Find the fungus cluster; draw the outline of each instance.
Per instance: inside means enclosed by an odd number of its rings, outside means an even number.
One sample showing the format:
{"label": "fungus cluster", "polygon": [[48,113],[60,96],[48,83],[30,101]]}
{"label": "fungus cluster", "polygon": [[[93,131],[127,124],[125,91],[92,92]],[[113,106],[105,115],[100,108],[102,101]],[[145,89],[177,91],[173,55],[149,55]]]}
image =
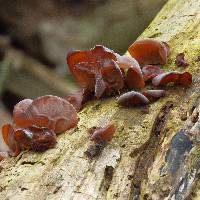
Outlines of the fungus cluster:
{"label": "fungus cluster", "polygon": [[[98,99],[104,97],[120,95],[117,99],[119,105],[127,107],[144,106],[157,100],[165,95],[165,91],[157,88],[171,83],[181,85],[185,87],[190,86],[192,82],[192,75],[188,72],[165,72],[161,67],[166,64],[170,51],[169,45],[165,42],[153,39],[143,39],[135,42],[127,49],[131,56],[122,56],[103,46],[97,45],[92,49],[85,51],[71,51],[67,56],[67,63],[71,72],[81,87],[81,90],[62,98],[49,95],[32,100],[28,99],[23,100],[15,105],[13,113],[13,124],[7,124],[3,126],[2,131],[3,139],[10,149],[10,154],[15,156],[19,154],[21,150],[28,149],[36,151],[43,151],[56,145],[56,134],[63,132],[76,126],[78,121],[77,114],[81,109],[84,103],[94,98]],[[100,154],[105,146],[112,138],[116,130],[114,124],[109,124],[104,127],[94,127],[88,130],[90,134],[90,138],[93,142],[85,152],[88,157],[92,158]],[[187,66],[183,53],[177,55],[175,63],[179,66]],[[144,90],[145,84],[149,84],[151,81],[153,89],[149,90]],[[7,156],[8,152],[0,152],[0,160]],[[138,91],[140,88],[141,92]]]}
{"label": "fungus cluster", "polygon": [[[21,150],[25,150],[25,149],[37,151],[44,151],[55,146],[56,142],[56,135],[75,126],[78,122],[77,113],[74,107],[69,102],[62,98],[56,96],[48,95],[37,98],[33,100],[29,99],[25,99],[16,104],[13,111],[13,124],[5,124],[2,128],[2,134],[4,141],[10,149],[9,154],[15,156],[19,154]],[[6,152],[2,152],[0,160],[7,156]]]}
{"label": "fungus cluster", "polygon": [[[133,90],[143,89],[147,83],[151,80],[153,88],[152,90],[139,92],[137,91],[133,91],[122,94],[117,100],[120,105],[128,107],[144,105],[154,101],[165,95],[165,91],[157,89],[157,87],[164,86],[170,83],[181,85],[186,87],[192,84],[192,75],[188,72],[164,72],[164,70],[160,67],[168,62],[167,61],[170,51],[169,45],[165,42],[154,39],[143,39],[135,42],[127,49],[131,56],[127,56],[125,55],[121,56],[109,49],[99,45],[95,46],[93,49],[86,51],[74,51],[68,54],[67,61],[70,71],[83,89],[89,91],[91,95],[92,95],[98,99],[102,97],[113,95],[120,94],[127,90]],[[184,59],[184,53],[179,53],[176,58],[176,64],[179,66],[188,65]]]}

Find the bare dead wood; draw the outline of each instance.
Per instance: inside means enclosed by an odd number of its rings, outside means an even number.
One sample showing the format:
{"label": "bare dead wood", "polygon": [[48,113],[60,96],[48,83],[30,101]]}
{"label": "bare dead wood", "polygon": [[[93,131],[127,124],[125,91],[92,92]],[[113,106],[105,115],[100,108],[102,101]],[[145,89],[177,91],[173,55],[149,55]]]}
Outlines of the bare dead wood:
{"label": "bare dead wood", "polygon": [[[200,123],[199,119],[200,105],[199,89],[200,85],[199,77],[200,73],[199,63],[194,61],[200,51],[200,0],[170,0],[164,7],[149,27],[142,33],[141,38],[152,37],[168,42],[171,47],[171,53],[169,62],[163,69],[168,70],[182,70],[175,66],[174,61],[177,53],[184,52],[189,65],[187,70],[194,75],[194,82],[191,88],[185,89],[179,86],[173,87],[168,87],[168,96],[149,106],[149,113],[144,114],[139,108],[128,109],[119,107],[114,98],[90,102],[79,114],[80,120],[77,128],[59,136],[57,147],[42,154],[30,152],[24,152],[15,158],[11,158],[0,163],[0,199],[71,199],[75,200],[84,199],[88,200],[101,199],[116,199],[120,200],[137,199],[151,199],[155,200],[168,199],[182,200],[187,198],[198,200],[199,188],[200,148],[199,141]],[[87,128],[103,125],[112,121],[117,124],[117,132],[114,138],[106,147],[98,159],[90,160],[83,154],[90,143],[87,133]]]}

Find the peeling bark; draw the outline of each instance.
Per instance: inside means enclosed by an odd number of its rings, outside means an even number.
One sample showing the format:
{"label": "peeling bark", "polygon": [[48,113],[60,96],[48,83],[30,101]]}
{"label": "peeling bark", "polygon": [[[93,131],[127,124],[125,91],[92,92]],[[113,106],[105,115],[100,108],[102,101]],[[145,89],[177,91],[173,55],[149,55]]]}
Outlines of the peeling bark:
{"label": "peeling bark", "polygon": [[[112,199],[122,200],[129,199],[144,199],[148,200],[173,199],[177,200],[188,199],[199,200],[200,188],[199,174],[200,162],[200,121],[199,117],[200,107],[200,72],[199,63],[194,61],[200,51],[200,0],[170,0],[159,13],[155,19],[140,37],[142,38],[151,37],[160,39],[168,43],[171,47],[171,53],[168,64],[163,68],[167,71],[180,69],[174,64],[177,53],[184,52],[188,63],[187,71],[191,72],[194,77],[193,85],[188,90],[179,86],[173,87],[167,87],[168,94],[163,98],[149,106],[149,113],[144,113],[140,108],[123,108],[117,105],[115,98],[112,98],[90,102],[79,114],[80,119],[77,128],[60,135],[55,149],[51,149],[44,153],[22,152],[17,158],[10,158],[0,163],[0,199],[71,199],[75,200]],[[103,126],[109,122],[114,122],[117,126],[117,131],[113,139],[104,149],[100,156],[92,160],[88,159],[84,153],[91,142],[88,138],[87,129],[93,126]]]}

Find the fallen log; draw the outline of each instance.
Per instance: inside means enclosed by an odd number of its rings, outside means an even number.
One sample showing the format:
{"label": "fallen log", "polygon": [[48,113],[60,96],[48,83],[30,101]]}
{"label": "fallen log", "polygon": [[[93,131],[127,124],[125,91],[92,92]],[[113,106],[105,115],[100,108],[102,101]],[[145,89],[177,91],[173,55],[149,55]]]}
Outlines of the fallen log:
{"label": "fallen log", "polygon": [[[200,85],[199,74],[200,76],[199,63],[194,61],[200,52],[200,0],[169,0],[148,28],[143,33],[139,38],[157,38],[168,43],[171,48],[170,58],[164,69],[168,71],[173,70],[180,70],[174,63],[176,55],[184,51],[189,65],[186,69],[194,75],[193,85],[188,90],[179,86],[169,87],[167,96],[150,105],[148,113],[144,113],[138,108],[123,108],[117,105],[115,98],[89,102],[79,114],[79,119],[78,127],[59,136],[58,143],[55,149],[50,149],[44,153],[22,152],[18,157],[7,159],[0,163],[0,199],[74,199],[84,199],[88,200],[101,199],[116,199],[120,200],[133,199],[151,199],[155,200],[166,199],[191,199],[195,200],[199,199],[200,189],[199,173],[200,163],[200,121],[199,117],[200,105],[199,89]],[[117,131],[113,139],[105,148],[100,156],[92,160],[88,159],[84,153],[90,144],[87,133],[87,129],[93,126],[102,126],[111,121],[117,125]]]}

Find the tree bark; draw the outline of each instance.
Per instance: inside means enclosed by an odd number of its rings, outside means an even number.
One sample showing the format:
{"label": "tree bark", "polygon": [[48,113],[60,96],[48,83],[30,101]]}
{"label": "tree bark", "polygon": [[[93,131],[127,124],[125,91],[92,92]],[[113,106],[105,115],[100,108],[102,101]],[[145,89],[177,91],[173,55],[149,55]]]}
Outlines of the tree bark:
{"label": "tree bark", "polygon": [[[10,158],[0,163],[0,199],[41,199],[71,199],[75,200],[114,199],[120,200],[137,199],[150,199],[154,200],[167,199],[190,199],[197,200],[200,193],[199,169],[200,165],[200,121],[199,117],[200,105],[200,81],[199,76],[200,70],[199,66],[200,62],[194,62],[200,51],[200,0],[170,0],[164,7],[140,38],[157,38],[168,43],[172,49],[168,63],[164,68],[167,71],[173,70],[180,71],[186,70],[192,73],[194,78],[192,87],[185,89],[179,86],[167,87],[168,95],[149,106],[149,113],[143,113],[140,108],[129,109],[118,106],[114,97],[102,100],[89,102],[79,114],[80,119],[78,127],[59,136],[57,147],[44,153],[22,152],[17,158]],[[101,126],[111,121],[117,124],[117,131],[114,138],[105,148],[100,156],[91,161],[83,154],[91,143],[86,130],[92,126]],[[189,66],[185,69],[176,67],[174,63],[176,55],[181,52],[185,52]]]}

